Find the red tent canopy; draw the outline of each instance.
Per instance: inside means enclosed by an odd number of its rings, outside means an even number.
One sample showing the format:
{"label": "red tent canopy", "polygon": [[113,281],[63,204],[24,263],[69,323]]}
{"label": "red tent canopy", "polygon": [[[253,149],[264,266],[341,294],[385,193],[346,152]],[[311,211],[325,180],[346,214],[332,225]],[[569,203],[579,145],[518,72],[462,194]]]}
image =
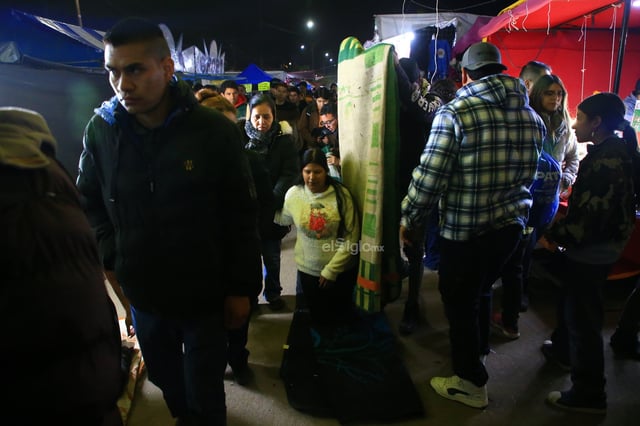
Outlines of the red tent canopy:
{"label": "red tent canopy", "polygon": [[[522,66],[532,59],[547,63],[566,85],[569,94],[570,112],[575,115],[575,106],[584,98],[597,91],[614,91],[618,63],[625,2],[612,0],[521,0],[506,9],[478,30],[479,34],[498,46],[503,53],[503,61],[508,67],[508,73],[517,76]],[[624,98],[631,92],[640,76],[640,8],[630,8],[628,24],[628,34],[624,51],[619,86],[619,95]]]}
{"label": "red tent canopy", "polygon": [[[526,1],[520,0],[502,11],[498,16],[494,18],[480,30],[480,36],[486,37],[514,23],[513,27],[521,30],[554,28],[580,28],[583,24],[585,15],[588,19],[588,28],[593,29],[608,29],[611,25],[614,12],[618,15],[618,27],[622,22],[622,12],[625,2],[618,0],[530,0]],[[640,28],[640,11],[637,7],[632,9],[628,26],[636,28]]]}

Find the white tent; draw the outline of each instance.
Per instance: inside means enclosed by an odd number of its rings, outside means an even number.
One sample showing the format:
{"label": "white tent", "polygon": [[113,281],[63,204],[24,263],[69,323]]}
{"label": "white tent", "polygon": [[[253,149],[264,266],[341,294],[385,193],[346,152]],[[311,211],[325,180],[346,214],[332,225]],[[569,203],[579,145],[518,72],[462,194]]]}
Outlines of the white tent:
{"label": "white tent", "polygon": [[[377,33],[382,41],[409,32],[415,31],[419,29],[431,26],[437,26],[441,28],[454,24],[459,35],[466,33],[480,15],[460,13],[446,13],[408,14],[391,14],[375,15],[375,25]],[[490,19],[493,17],[483,17]]]}
{"label": "white tent", "polygon": [[393,44],[400,57],[409,57],[410,45],[414,31],[429,27],[445,28],[453,25],[456,29],[456,41],[462,37],[475,25],[484,25],[493,17],[480,15],[461,13],[447,13],[405,14],[391,14],[375,15],[375,32],[380,42]]}

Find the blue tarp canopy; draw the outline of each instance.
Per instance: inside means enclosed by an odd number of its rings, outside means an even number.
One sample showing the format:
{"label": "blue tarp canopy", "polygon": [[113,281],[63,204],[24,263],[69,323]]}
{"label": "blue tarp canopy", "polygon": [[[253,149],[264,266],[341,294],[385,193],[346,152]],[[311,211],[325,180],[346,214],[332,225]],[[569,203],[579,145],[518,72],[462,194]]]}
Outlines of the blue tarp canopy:
{"label": "blue tarp canopy", "polygon": [[5,62],[38,62],[100,70],[103,70],[103,48],[102,37],[104,33],[93,29],[70,24],[14,10],[0,10],[0,57]]}
{"label": "blue tarp canopy", "polygon": [[273,77],[264,71],[256,65],[252,63],[245,68],[237,77],[239,78],[245,79],[247,83],[255,84],[257,85],[261,83],[269,83]]}

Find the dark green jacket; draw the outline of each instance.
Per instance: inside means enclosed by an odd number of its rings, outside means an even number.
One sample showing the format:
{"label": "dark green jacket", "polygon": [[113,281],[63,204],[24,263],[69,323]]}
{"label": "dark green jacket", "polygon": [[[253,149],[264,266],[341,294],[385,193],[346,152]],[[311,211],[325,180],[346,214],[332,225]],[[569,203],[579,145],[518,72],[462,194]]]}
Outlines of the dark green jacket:
{"label": "dark green jacket", "polygon": [[175,107],[163,125],[153,130],[142,129],[114,97],[102,104],[86,127],[77,184],[86,201],[86,211],[96,232],[106,269],[115,268],[116,276],[134,307],[147,312],[184,318],[197,317],[221,311],[225,295],[256,297],[260,290],[261,271],[255,190],[247,160],[240,143],[240,133],[231,122],[215,110],[198,105],[189,87],[184,82],[176,82],[169,88]]}

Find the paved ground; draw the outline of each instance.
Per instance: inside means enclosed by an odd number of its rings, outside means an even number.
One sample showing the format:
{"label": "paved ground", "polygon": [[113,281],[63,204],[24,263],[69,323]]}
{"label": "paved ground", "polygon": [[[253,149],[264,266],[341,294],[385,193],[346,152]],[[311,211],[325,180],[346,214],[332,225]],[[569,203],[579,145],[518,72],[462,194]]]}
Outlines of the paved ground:
{"label": "paved ground", "polygon": [[[520,323],[521,338],[513,342],[495,337],[492,341],[493,353],[488,357],[487,366],[491,377],[488,385],[490,404],[486,410],[476,410],[437,396],[429,386],[428,381],[433,375],[450,375],[448,326],[443,314],[437,287],[437,273],[425,272],[421,296],[424,323],[412,337],[398,337],[398,347],[423,401],[426,417],[393,424],[405,426],[431,425],[436,426],[565,426],[569,424],[613,426],[630,426],[639,424],[640,412],[640,398],[638,394],[638,383],[640,379],[640,362],[615,360],[607,344],[605,348],[606,370],[608,380],[609,406],[608,414],[604,417],[561,412],[546,406],[544,400],[549,391],[568,388],[570,381],[569,376],[554,366],[546,363],[539,349],[541,343],[548,336],[554,325],[555,305],[553,284],[538,281],[532,286],[531,309],[522,315]],[[292,316],[295,288],[295,267],[293,259],[294,232],[286,237],[283,245],[282,274],[287,310],[277,313],[271,312],[267,305],[262,305],[251,321],[249,344],[251,352],[250,363],[256,375],[254,383],[245,388],[236,385],[229,376],[226,385],[229,426],[274,425],[280,426],[339,425],[334,419],[318,419],[298,412],[288,405],[284,388],[278,374],[282,353],[282,345],[285,341]],[[129,422],[129,426],[169,426],[174,424],[164,404],[159,390],[151,383],[144,381],[135,398]],[[606,342],[613,331],[626,296],[634,282],[610,282],[606,290],[605,338]],[[395,330],[401,315],[404,302],[402,298],[386,307],[385,311]]]}

